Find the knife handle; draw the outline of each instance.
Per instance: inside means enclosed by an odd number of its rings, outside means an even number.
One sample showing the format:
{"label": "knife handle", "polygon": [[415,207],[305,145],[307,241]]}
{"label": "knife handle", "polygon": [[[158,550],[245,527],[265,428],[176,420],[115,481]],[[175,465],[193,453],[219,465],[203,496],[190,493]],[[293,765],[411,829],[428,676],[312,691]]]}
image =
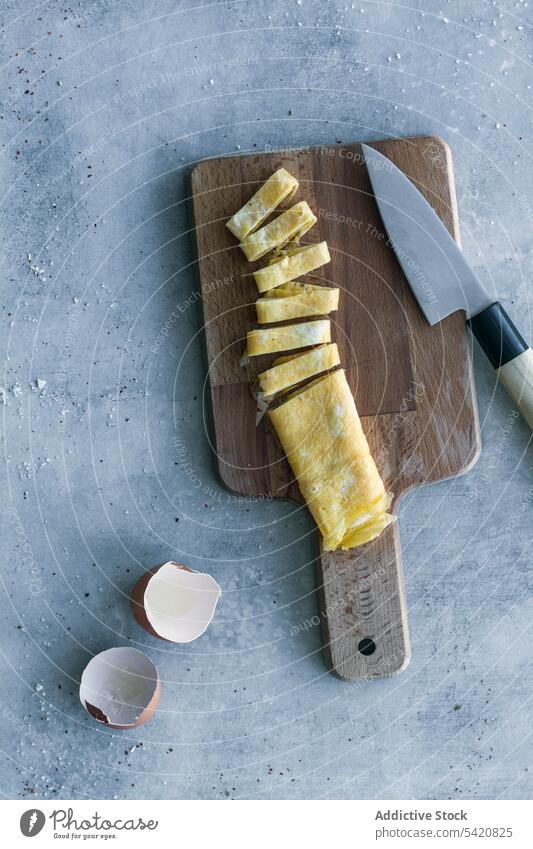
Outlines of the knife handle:
{"label": "knife handle", "polygon": [[499,302],[496,302],[470,319],[469,323],[475,336],[497,373],[498,378],[517,405],[521,414],[529,426],[533,431],[533,351],[527,344]]}

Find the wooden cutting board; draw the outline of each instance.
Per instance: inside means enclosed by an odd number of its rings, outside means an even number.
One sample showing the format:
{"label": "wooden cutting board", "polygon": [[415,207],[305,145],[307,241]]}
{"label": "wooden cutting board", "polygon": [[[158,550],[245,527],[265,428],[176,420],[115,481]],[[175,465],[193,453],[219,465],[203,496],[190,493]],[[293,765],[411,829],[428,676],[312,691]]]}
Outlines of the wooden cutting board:
{"label": "wooden cutting board", "polygon": [[[257,291],[250,271],[265,263],[249,264],[224,223],[275,169],[284,166],[300,180],[299,190],[288,206],[305,198],[318,217],[318,223],[305,237],[306,242],[326,239],[333,261],[315,274],[341,288],[340,309],[332,315],[332,330],[372,452],[388,489],[394,493],[393,513],[406,489],[462,473],[474,463],[481,449],[470,357],[470,340],[462,312],[451,316],[432,328],[426,323],[384,233],[358,143],[212,159],[199,163],[191,173],[192,196],[218,466],[223,483],[232,491],[247,496],[266,496],[303,502],[287,462],[265,416],[261,416],[249,383],[272,362],[273,357],[255,358],[246,368],[240,365],[247,331],[254,326]],[[385,677],[405,669],[410,657],[403,573],[398,523],[394,523],[375,541],[348,552],[320,553],[317,533],[317,586],[319,594],[323,639],[330,668],[347,680]],[[407,174],[421,190],[457,240],[459,233],[450,149],[437,137],[418,137],[373,144]]]}

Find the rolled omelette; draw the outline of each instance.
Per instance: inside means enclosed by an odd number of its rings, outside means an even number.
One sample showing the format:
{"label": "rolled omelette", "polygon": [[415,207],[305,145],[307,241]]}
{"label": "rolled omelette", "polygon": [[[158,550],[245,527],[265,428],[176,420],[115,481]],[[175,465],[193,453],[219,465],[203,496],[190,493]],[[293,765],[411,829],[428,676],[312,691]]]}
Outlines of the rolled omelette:
{"label": "rolled omelette", "polygon": [[277,408],[269,412],[269,416],[297,480],[302,493],[322,535],[324,550],[350,549],[376,538],[394,519],[387,511],[390,500],[369,449],[344,371],[341,369],[318,378],[303,389],[297,390]]}
{"label": "rolled omelette", "polygon": [[311,228],[316,223],[317,219],[306,201],[302,201],[281,214],[264,226],[249,235],[241,241],[240,246],[249,261],[257,260],[275,248],[282,247],[290,241],[299,238]]}
{"label": "rolled omelette", "polygon": [[309,284],[296,283],[284,284],[256,301],[257,323],[270,323],[309,316],[325,315],[338,309],[339,297],[339,289]]}
{"label": "rolled omelette", "polygon": [[273,261],[269,265],[254,272],[253,275],[259,292],[263,293],[306,274],[330,262],[330,256],[327,243],[324,241],[317,244],[298,246],[290,250],[282,257]]}
{"label": "rolled omelette", "polygon": [[282,392],[309,378],[340,365],[340,360],[336,343],[322,345],[304,353],[281,358],[275,362],[274,366],[258,376],[260,387],[265,397],[270,397],[275,394]]}
{"label": "rolled omelette", "polygon": [[251,357],[259,355],[284,351],[331,342],[331,330],[330,321],[326,319],[263,329],[252,330],[247,333],[247,356]]}
{"label": "rolled omelette", "polygon": [[279,168],[260,187],[252,197],[226,224],[229,230],[241,241],[261,225],[283,200],[290,198],[298,188],[298,182],[285,168]]}

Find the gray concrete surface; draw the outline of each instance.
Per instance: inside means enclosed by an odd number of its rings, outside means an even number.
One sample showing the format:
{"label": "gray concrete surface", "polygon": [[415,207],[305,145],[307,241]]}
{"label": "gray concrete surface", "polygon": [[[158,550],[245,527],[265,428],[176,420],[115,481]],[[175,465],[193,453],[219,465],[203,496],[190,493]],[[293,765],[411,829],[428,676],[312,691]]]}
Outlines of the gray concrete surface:
{"label": "gray concrete surface", "polygon": [[[345,684],[324,672],[318,628],[296,629],[315,615],[310,520],[283,503],[249,503],[231,498],[216,482],[204,427],[201,325],[191,264],[184,179],[192,164],[205,156],[282,146],[437,132],[453,147],[465,253],[531,340],[532,255],[532,7],[524,2],[285,0],[212,3],[116,0],[29,3],[1,3],[2,257],[2,637],[0,641],[0,792],[4,797],[113,798],[525,798],[531,794],[532,473],[528,434],[477,348],[475,364],[483,440],[482,458],[470,475],[408,495],[400,515],[413,646],[412,664],[400,678],[362,686]],[[172,557],[212,572],[225,591],[208,634],[187,648],[167,646],[143,634],[130,617],[127,592],[142,568]],[[80,708],[77,691],[80,672],[92,653],[127,641],[147,651],[160,667],[164,691],[158,716],[137,732],[113,732],[98,726]],[[159,335],[175,309],[179,319],[163,341]]]}

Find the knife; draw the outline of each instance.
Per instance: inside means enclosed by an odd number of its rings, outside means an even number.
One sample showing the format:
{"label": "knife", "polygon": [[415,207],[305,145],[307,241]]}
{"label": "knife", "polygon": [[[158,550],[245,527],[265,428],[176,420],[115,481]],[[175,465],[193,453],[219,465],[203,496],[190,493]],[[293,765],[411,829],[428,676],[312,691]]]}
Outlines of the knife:
{"label": "knife", "polygon": [[527,344],[500,303],[491,298],[469,265],[459,247],[436,213],[417,188],[393,162],[375,149],[363,144],[362,149],[373,192],[389,239],[388,243],[393,249],[421,309],[431,326],[457,310],[464,310],[468,324],[503,384],[529,426],[533,430],[533,351]]}

